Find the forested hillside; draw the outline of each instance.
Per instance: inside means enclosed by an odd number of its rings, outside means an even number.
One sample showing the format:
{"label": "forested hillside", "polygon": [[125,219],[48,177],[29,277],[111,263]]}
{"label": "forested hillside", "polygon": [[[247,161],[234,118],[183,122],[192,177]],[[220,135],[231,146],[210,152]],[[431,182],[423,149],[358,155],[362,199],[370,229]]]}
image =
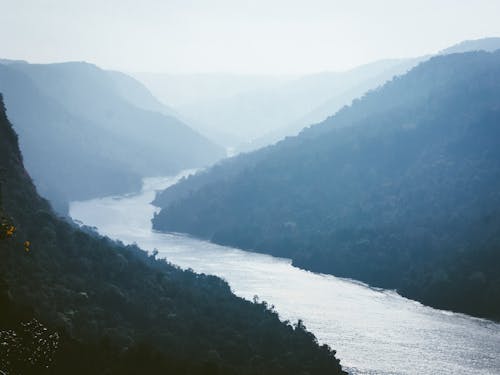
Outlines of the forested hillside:
{"label": "forested hillside", "polygon": [[163,260],[158,260],[134,246],[125,246],[57,218],[46,201],[39,197],[23,165],[15,134],[6,117],[3,104],[0,98],[0,213],[1,219],[0,246],[0,370],[7,374],[294,374],[341,374],[341,368],[330,347],[318,345],[313,335],[306,331],[301,321],[294,325],[280,322],[276,313],[264,303],[252,303],[234,296],[225,282],[219,278],[181,270]]}
{"label": "forested hillside", "polygon": [[183,123],[170,115],[171,111],[160,103],[137,81],[121,73],[105,71],[93,65],[84,63],[34,64],[8,61],[0,64],[0,90],[4,95],[8,113],[19,135],[21,148],[25,157],[26,166],[42,196],[48,198],[59,211],[64,212],[67,201],[131,192],[140,189],[142,177],[174,174],[183,169],[209,165],[224,156],[224,150],[210,142]]}
{"label": "forested hillside", "polygon": [[396,289],[401,293],[430,305],[496,319],[500,319],[500,198],[500,52],[478,52],[435,57],[360,99],[320,124],[304,130],[299,136],[287,139],[274,146],[224,162],[208,171],[185,180],[161,194],[156,201],[164,208],[154,219],[154,228],[166,231],[186,232],[221,243],[292,258],[294,264],[312,270],[361,280],[376,286]]}

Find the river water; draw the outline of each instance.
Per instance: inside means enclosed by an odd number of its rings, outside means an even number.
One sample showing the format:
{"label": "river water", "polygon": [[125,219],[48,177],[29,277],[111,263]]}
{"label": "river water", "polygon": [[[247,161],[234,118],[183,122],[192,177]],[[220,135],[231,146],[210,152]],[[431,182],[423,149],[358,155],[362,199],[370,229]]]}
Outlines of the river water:
{"label": "river water", "polygon": [[273,305],[283,320],[296,321],[301,318],[309,330],[315,334],[319,342],[328,344],[336,350],[344,368],[352,374],[500,374],[500,324],[455,313],[433,309],[402,297],[392,291],[371,288],[361,283],[306,271],[293,267],[290,260],[225,247],[181,235],[152,232],[150,220],[157,209],[150,204],[157,190],[162,189],[176,182],[179,177],[145,179],[141,194],[118,197],[111,197],[71,203],[70,212],[72,218],[90,226],[95,226],[100,233],[127,243],[136,243],[145,250],[158,249],[160,257],[164,257],[183,268],[190,268],[197,272],[217,275],[225,279],[230,285],[235,294],[251,300],[255,295]]}

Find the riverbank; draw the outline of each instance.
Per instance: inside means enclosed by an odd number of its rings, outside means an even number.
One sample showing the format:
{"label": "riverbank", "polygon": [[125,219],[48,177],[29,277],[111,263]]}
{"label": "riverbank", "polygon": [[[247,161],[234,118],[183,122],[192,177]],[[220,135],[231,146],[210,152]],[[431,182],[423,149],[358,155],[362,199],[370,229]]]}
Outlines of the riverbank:
{"label": "riverbank", "polygon": [[500,343],[500,325],[491,321],[434,309],[403,297],[392,291],[374,289],[362,284],[328,275],[318,274],[293,267],[290,260],[217,245],[185,236],[152,232],[150,220],[157,208],[150,204],[156,191],[176,181],[178,177],[146,179],[141,194],[122,197],[111,197],[82,202],[73,202],[70,207],[71,216],[88,225],[97,227],[100,233],[127,243],[136,243],[147,251],[158,250],[158,256],[163,257],[185,269],[190,268],[197,272],[216,275],[226,280],[235,294],[250,300],[256,295],[275,307],[281,319],[293,321],[301,318],[309,330],[316,335],[320,343],[326,343],[335,347],[344,367],[352,374],[490,374],[500,372],[500,359],[497,354]]}

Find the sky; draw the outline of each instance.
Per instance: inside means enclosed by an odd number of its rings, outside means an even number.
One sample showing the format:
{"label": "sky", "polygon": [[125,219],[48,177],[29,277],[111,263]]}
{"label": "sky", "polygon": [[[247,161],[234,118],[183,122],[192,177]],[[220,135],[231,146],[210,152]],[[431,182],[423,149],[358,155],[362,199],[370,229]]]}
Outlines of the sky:
{"label": "sky", "polygon": [[460,41],[500,35],[500,0],[306,0],[135,0],[0,0],[0,58],[23,59],[32,62],[87,61],[105,68],[133,72],[197,73],[206,72],[245,74],[298,74],[343,70],[380,59],[411,57],[434,53]]}

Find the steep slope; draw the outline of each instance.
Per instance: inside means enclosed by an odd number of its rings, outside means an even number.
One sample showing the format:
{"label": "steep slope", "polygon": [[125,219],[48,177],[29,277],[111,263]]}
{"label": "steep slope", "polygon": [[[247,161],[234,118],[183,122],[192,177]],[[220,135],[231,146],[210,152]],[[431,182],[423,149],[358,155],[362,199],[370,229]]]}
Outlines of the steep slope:
{"label": "steep slope", "polygon": [[[223,150],[207,140],[176,119],[152,110],[165,108],[144,93],[144,87],[135,81],[126,80],[115,73],[106,72],[92,65],[84,63],[71,63],[40,65],[21,63],[0,64],[0,89],[4,94],[8,110],[19,133],[21,146],[26,158],[26,164],[42,194],[48,197],[52,202],[73,200],[132,191],[140,185],[140,178],[144,176],[165,175],[187,168],[207,165],[223,156]],[[140,100],[137,106],[130,102],[135,99]],[[122,93],[128,88],[127,96]],[[139,107],[149,106],[148,110]]]}
{"label": "steep slope", "polygon": [[[9,94],[5,97],[9,115],[16,119],[17,123],[16,127],[24,154],[26,167],[30,172],[41,194],[49,199],[58,212],[66,212],[68,200],[86,198],[95,196],[129,192],[140,188],[140,174],[130,170],[125,163],[110,159],[106,148],[116,148],[120,145],[109,146],[114,142],[112,133],[102,130],[96,135],[96,127],[90,127],[89,122],[70,113],[57,102],[44,95],[27,76],[0,64],[0,87]],[[106,147],[100,139],[108,139]],[[29,110],[24,106],[29,103]]]}
{"label": "steep slope", "polygon": [[[39,197],[23,165],[15,134],[6,117],[3,103],[0,96],[0,169],[2,173],[0,208],[3,223],[16,227],[13,234],[0,226],[0,335],[2,342],[0,349],[0,370],[5,373],[42,374],[256,374],[342,374],[341,368],[328,346],[318,346],[313,335],[306,331],[300,322],[294,326],[279,322],[278,315],[268,309],[266,304],[248,302],[234,296],[225,282],[215,277],[183,271],[132,246],[127,247],[77,227],[56,217],[45,200]],[[23,322],[34,317],[44,324]],[[47,347],[49,338],[54,344]],[[18,331],[21,342],[15,338]]]}
{"label": "steep slope", "polygon": [[293,258],[294,264],[313,270],[362,280],[377,286],[397,289],[403,294],[431,305],[499,319],[500,265],[500,139],[500,52],[483,54],[479,52],[436,57],[364,97],[325,121],[271,147],[219,165],[204,173],[187,179],[158,197],[157,203],[166,204],[154,221],[155,229],[190,233],[220,243]]}

